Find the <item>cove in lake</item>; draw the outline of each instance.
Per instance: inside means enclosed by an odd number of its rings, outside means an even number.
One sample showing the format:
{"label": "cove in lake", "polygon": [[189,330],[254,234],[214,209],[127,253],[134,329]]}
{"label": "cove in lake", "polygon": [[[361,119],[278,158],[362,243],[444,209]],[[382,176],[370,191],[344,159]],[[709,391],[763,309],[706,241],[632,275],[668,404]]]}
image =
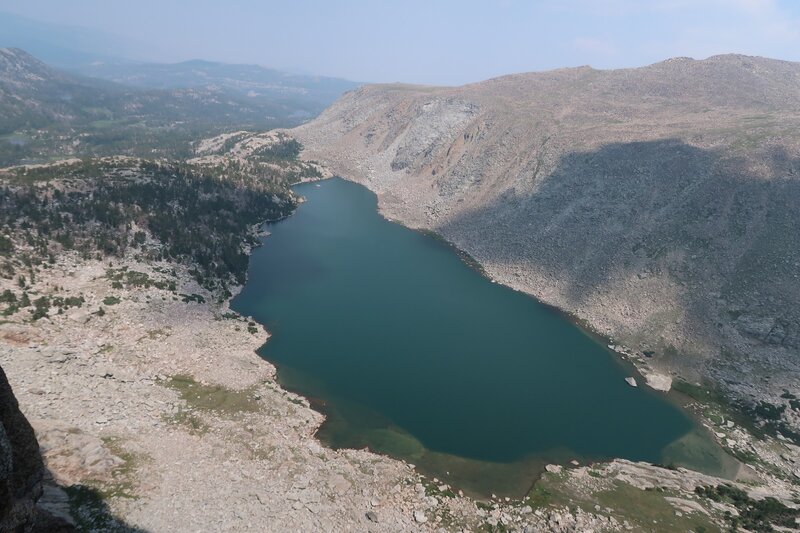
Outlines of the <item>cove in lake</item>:
{"label": "cove in lake", "polygon": [[404,459],[426,472],[474,494],[524,495],[545,464],[618,458],[677,464],[714,474],[724,474],[729,465],[726,458],[694,421],[666,396],[643,387],[633,388],[623,381],[632,372],[595,339],[560,314],[521,293],[493,283],[468,266],[445,242],[385,220],[377,212],[375,195],[363,187],[339,178],[295,188],[308,199],[289,219],[267,225],[271,235],[252,253],[248,282],[233,302],[233,309],[264,324],[272,336],[258,353],[278,366],[280,384],[307,397],[328,416],[317,436],[332,447],[367,448]]}

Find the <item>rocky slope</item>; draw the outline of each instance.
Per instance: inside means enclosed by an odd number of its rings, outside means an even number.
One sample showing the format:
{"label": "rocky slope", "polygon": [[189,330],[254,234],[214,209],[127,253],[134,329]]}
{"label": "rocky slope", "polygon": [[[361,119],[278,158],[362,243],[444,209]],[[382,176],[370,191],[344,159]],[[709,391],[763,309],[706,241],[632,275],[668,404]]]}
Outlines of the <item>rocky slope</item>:
{"label": "rocky slope", "polygon": [[690,380],[710,377],[753,403],[769,398],[797,428],[795,411],[779,395],[797,390],[800,367],[800,198],[800,64],[728,54],[699,61],[681,57],[638,69],[600,71],[587,67],[507,76],[457,88],[386,85],[367,86],[347,94],[313,122],[290,131],[305,147],[305,157],[319,161],[338,174],[366,185],[378,194],[381,212],[410,226],[437,231],[478,260],[490,276],[567,311],[662,370],[673,371]]}
{"label": "rocky slope", "polygon": [[53,487],[49,471],[45,467],[38,442],[33,428],[21,410],[5,372],[0,367],[0,532],[64,533],[74,531],[70,518],[62,514],[51,497]]}

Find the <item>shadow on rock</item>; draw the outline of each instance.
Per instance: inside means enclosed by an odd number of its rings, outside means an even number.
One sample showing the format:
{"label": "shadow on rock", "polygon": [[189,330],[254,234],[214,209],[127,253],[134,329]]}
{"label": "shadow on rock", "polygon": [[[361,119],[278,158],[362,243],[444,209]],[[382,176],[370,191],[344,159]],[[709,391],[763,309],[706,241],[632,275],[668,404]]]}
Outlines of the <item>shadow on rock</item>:
{"label": "shadow on rock", "polygon": [[[76,484],[65,488],[57,487],[65,493],[70,513],[75,522],[75,528],[79,531],[96,531],[126,533],[148,533],[146,530],[129,525],[120,518],[115,516],[98,490],[90,486]],[[50,529],[41,529],[38,531],[54,531]],[[70,529],[54,530],[57,531],[71,531]]]}
{"label": "shadow on rock", "polygon": [[[778,370],[800,371],[795,356],[800,345],[800,285],[797,281],[800,243],[800,158],[779,147],[762,146],[758,169],[736,152],[698,148],[676,139],[608,144],[593,151],[566,153],[549,174],[526,186],[507,192],[488,205],[467,211],[436,229],[481,261],[509,267],[510,276],[538,272],[540,285],[558,288],[559,295],[553,303],[591,320],[609,316],[609,308],[596,302],[623,301],[631,316],[610,316],[623,341],[656,340],[651,347],[659,358],[678,359],[683,369],[703,360],[688,352],[700,348],[704,355],[751,354],[761,362],[777,361],[783,367],[770,369],[770,373],[779,374]],[[747,375],[734,378],[747,382]]]}

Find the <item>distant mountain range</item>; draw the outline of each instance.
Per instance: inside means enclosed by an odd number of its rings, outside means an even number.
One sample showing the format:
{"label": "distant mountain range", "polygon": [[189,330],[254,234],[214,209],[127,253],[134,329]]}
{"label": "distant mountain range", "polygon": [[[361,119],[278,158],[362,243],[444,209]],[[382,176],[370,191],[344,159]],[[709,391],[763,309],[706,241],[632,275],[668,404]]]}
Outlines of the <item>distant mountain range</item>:
{"label": "distant mountain range", "polygon": [[23,49],[50,65],[61,68],[71,68],[99,61],[123,62],[142,55],[141,45],[98,30],[44,22],[5,12],[0,12],[0,47]]}
{"label": "distant mountain range", "polygon": [[[135,155],[160,156],[188,155],[190,141],[229,131],[245,129],[262,130],[299,124],[315,116],[344,91],[356,87],[354,83],[339,80],[291,75],[255,66],[242,66],[196,61],[171,65],[139,64],[96,64],[67,71],[52,68],[19,48],[2,48],[0,52],[0,165],[33,162],[54,157],[124,153]],[[91,77],[87,73],[93,73],[103,78]]]}
{"label": "distant mountain range", "polygon": [[273,109],[278,116],[299,122],[317,115],[345,92],[356,88],[359,84],[344,79],[292,74],[256,65],[227,64],[200,60],[195,60],[172,64],[120,62],[116,63],[96,62],[71,69],[81,74],[136,87],[168,90],[200,87],[220,91],[230,96]]}
{"label": "distant mountain range", "polygon": [[168,123],[188,120],[249,125],[267,127],[271,119],[263,107],[230,99],[220,91],[208,87],[168,90],[142,90],[53,69],[20,49],[0,49],[0,120],[0,134],[8,134],[20,129],[53,126],[67,126],[73,128],[95,124],[101,121],[147,121],[151,123]]}
{"label": "distant mountain range", "polygon": [[131,59],[148,55],[144,45],[96,30],[47,23],[8,13],[0,13],[0,47],[22,49],[49,65],[80,75],[98,78],[137,88],[170,90],[179,89],[206,89],[261,107],[273,121],[288,125],[298,124],[318,114],[345,92],[355,88],[360,84],[343,79],[296,74],[257,65],[244,65],[195,60],[171,64],[147,62]]}

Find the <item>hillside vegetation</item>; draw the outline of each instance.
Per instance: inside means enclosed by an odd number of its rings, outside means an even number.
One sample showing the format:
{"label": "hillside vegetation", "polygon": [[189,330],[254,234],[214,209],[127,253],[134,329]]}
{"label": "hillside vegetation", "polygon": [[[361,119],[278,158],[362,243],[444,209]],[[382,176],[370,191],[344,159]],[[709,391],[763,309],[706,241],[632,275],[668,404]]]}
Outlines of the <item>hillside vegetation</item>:
{"label": "hillside vegetation", "polygon": [[[222,302],[232,295],[231,289],[245,283],[250,248],[258,244],[258,228],[262,222],[289,216],[299,201],[289,187],[303,179],[321,177],[314,165],[297,161],[298,144],[284,135],[268,134],[254,135],[258,146],[237,156],[239,144],[226,142],[246,135],[242,132],[199,141],[196,152],[203,155],[187,161],[152,160],[124,157],[73,159],[50,164],[13,167],[0,172],[0,279],[15,280],[15,289],[0,294],[1,313],[5,318],[27,308],[34,319],[46,316],[51,305],[63,310],[83,302],[65,297],[34,300],[27,290],[63,255],[77,253],[84,260],[115,260],[130,256],[143,263],[182,265],[200,287]],[[108,274],[119,285],[149,286],[158,283],[129,271]],[[176,291],[174,284],[162,283],[159,288]]]}

